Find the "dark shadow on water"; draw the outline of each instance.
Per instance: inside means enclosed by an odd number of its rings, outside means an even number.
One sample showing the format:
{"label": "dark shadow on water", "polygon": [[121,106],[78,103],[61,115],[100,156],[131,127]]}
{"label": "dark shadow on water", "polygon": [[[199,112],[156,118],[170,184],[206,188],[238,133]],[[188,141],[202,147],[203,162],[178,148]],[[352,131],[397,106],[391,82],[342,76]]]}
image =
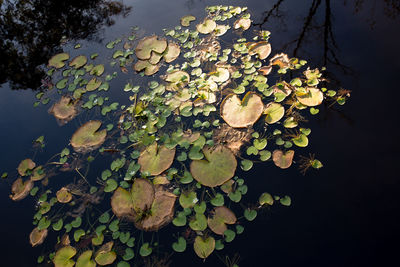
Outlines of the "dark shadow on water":
{"label": "dark shadow on water", "polygon": [[67,0],[54,1],[40,0],[22,0],[18,1],[7,0],[1,1],[0,18],[0,85],[8,81],[13,89],[35,89],[40,87],[44,72],[38,67],[46,62],[50,57],[61,50],[60,43],[64,40],[96,39],[96,33],[104,26],[110,26],[114,24],[113,15],[120,15],[126,16],[132,9],[118,1],[102,0]]}

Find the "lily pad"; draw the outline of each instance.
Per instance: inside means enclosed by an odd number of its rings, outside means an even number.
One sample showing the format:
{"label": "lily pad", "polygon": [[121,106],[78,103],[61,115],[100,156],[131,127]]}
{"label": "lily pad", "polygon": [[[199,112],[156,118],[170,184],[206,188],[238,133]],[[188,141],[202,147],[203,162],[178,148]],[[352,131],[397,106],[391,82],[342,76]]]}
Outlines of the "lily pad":
{"label": "lily pad", "polygon": [[25,159],[21,161],[17,169],[19,174],[22,176],[24,176],[26,175],[28,170],[33,170],[35,168],[36,164],[30,159]]}
{"label": "lily pad", "polygon": [[66,187],[62,187],[59,191],[58,190],[56,194],[57,200],[61,203],[67,203],[71,201],[72,199],[72,195]]}
{"label": "lily pad", "polygon": [[30,244],[34,247],[38,245],[42,244],[47,235],[48,231],[49,230],[45,229],[40,230],[36,227],[37,228],[34,228],[30,234]]}
{"label": "lily pad", "polygon": [[197,18],[196,17],[191,15],[187,15],[183,17],[180,20],[181,25],[185,27],[189,26],[191,24],[189,23],[193,21]]}
{"label": "lily pad", "polygon": [[199,257],[204,259],[206,258],[214,251],[215,247],[215,240],[213,237],[209,236],[209,237],[198,236],[195,238],[194,247],[195,252],[198,256]]}
{"label": "lily pad", "polygon": [[70,97],[66,96],[62,96],[61,99],[50,108],[49,112],[54,115],[54,117],[58,120],[63,124],[71,120],[77,115],[77,111],[76,106],[74,102]]}
{"label": "lily pad", "polygon": [[265,119],[268,124],[272,124],[277,122],[283,117],[285,112],[284,108],[281,104],[273,102],[271,102],[265,106],[264,114],[266,114],[266,118]]}
{"label": "lily pad", "polygon": [[136,227],[145,231],[157,231],[172,221],[174,214],[174,208],[176,199],[176,195],[167,191],[163,190],[158,190],[155,194],[154,200],[149,213],[145,218],[135,224]]}
{"label": "lily pad", "polygon": [[137,178],[132,185],[131,192],[132,206],[135,212],[139,213],[147,210],[150,209],[153,202],[155,196],[155,192],[153,184],[149,181],[145,179],[141,178]]}
{"label": "lily pad", "polygon": [[150,76],[159,71],[160,65],[156,64],[156,65],[151,64],[149,61],[144,60],[138,60],[138,62],[133,67],[135,71],[139,72],[143,70],[145,75]]}
{"label": "lily pad", "polygon": [[179,200],[180,205],[184,208],[190,208],[194,207],[194,206],[198,201],[197,195],[196,192],[192,191],[188,192],[184,192],[180,195]]}
{"label": "lily pad", "polygon": [[85,153],[93,150],[99,147],[105,140],[107,134],[107,130],[105,129],[98,131],[101,125],[101,121],[95,120],[91,120],[86,123],[76,130],[72,137],[70,142],[75,151]]}
{"label": "lily pad", "polygon": [[168,42],[168,46],[166,51],[163,57],[166,63],[170,63],[176,59],[179,56],[180,52],[180,46],[177,44],[173,42]]}
{"label": "lily pad", "polygon": [[307,89],[306,87],[306,92],[296,92],[296,96],[298,101],[302,104],[306,106],[310,106],[310,107],[319,105],[322,103],[323,99],[323,94],[321,90],[317,88],[308,87]]}
{"label": "lily pad", "polygon": [[178,70],[172,72],[167,75],[166,74],[165,81],[169,83],[168,84],[166,88],[166,90],[173,91],[177,91],[180,89],[184,88],[190,81],[190,76],[187,72]]}
{"label": "lily pad", "polygon": [[113,263],[117,257],[115,252],[111,250],[113,246],[113,241],[110,241],[102,246],[97,252],[95,258],[96,263],[102,266],[107,265],[109,265]]}
{"label": "lily pad", "polygon": [[95,66],[90,70],[90,75],[102,76],[101,75],[103,74],[104,70],[105,69],[103,64],[99,64]]}
{"label": "lily pad", "polygon": [[212,32],[213,32],[216,27],[216,23],[215,21],[210,19],[205,19],[201,24],[197,24],[196,27],[197,31],[203,34],[208,34]]}
{"label": "lily pad", "polygon": [[166,50],[167,46],[167,42],[164,38],[159,40],[157,36],[153,35],[154,36],[148,36],[140,40],[135,50],[135,51],[137,58],[143,60],[150,59],[152,50],[153,51],[160,54],[161,54]]}
{"label": "lily pad", "polygon": [[58,250],[55,255],[53,261],[55,267],[73,267],[75,264],[75,262],[71,259],[76,253],[77,252],[75,248],[71,246],[65,246]]}
{"label": "lily pad", "polygon": [[234,23],[234,29],[239,29],[246,30],[250,28],[251,24],[251,20],[248,18],[241,18],[237,20]]}
{"label": "lily pad", "polygon": [[87,57],[83,55],[80,55],[71,60],[71,62],[69,64],[70,67],[75,67],[73,68],[78,69],[85,65],[87,62]]}
{"label": "lily pad", "polygon": [[215,72],[212,73],[211,77],[210,77],[212,81],[219,83],[221,83],[226,81],[230,78],[230,74],[228,69],[226,68],[221,67],[217,67]]}
{"label": "lily pad", "polygon": [[126,218],[133,221],[134,219],[133,206],[131,193],[123,188],[120,187],[115,190],[111,199],[111,205],[113,213],[119,218]]}
{"label": "lily pad", "polygon": [[306,147],[308,144],[308,137],[304,134],[299,134],[298,136],[292,139],[292,142],[296,145],[300,147]]}
{"label": "lily pad", "polygon": [[89,81],[86,86],[86,91],[91,92],[89,91],[93,91],[100,87],[101,83],[102,83],[101,80],[99,80],[94,77],[90,80]]}
{"label": "lily pad", "polygon": [[179,237],[177,242],[174,242],[172,245],[173,250],[177,252],[184,252],[186,249],[186,241],[183,237]]}
{"label": "lily pad", "polygon": [[39,181],[43,179],[46,175],[45,171],[43,170],[43,166],[37,166],[37,167],[33,169],[31,176],[31,180],[34,181]]}
{"label": "lily pad", "polygon": [[152,175],[158,175],[169,168],[174,160],[175,154],[175,148],[169,149],[164,146],[159,146],[156,142],[151,145],[141,152],[138,162],[141,166],[141,172],[148,172]]}
{"label": "lily pad", "polygon": [[237,162],[235,157],[231,150],[222,146],[217,146],[215,147],[207,147],[203,148],[203,152],[205,159],[192,161],[190,166],[190,170],[194,179],[200,183],[206,186],[213,187],[221,185],[233,177],[237,166]]}
{"label": "lily pad", "polygon": [[91,259],[93,252],[90,250],[88,250],[84,252],[78,257],[76,264],[76,267],[96,267],[96,263]]}
{"label": "lily pad", "polygon": [[215,233],[221,235],[225,234],[224,233],[227,229],[227,224],[235,224],[237,219],[235,215],[231,210],[224,206],[220,206],[222,207],[216,207],[208,218],[208,225],[211,230]]}
{"label": "lily pad", "polygon": [[23,199],[28,195],[30,191],[33,187],[34,183],[33,181],[29,179],[24,182],[22,179],[23,178],[19,178],[14,181],[14,182],[11,189],[12,194],[10,196],[11,199],[15,201],[18,201]]}
{"label": "lily pad", "polygon": [[274,150],[273,153],[272,157],[274,162],[276,166],[280,168],[285,169],[290,167],[292,163],[294,154],[294,150],[289,150],[285,152],[284,152],[281,150]]}
{"label": "lily pad", "polygon": [[262,115],[264,107],[262,100],[260,96],[252,92],[248,92],[241,101],[236,94],[231,94],[226,97],[222,102],[220,112],[222,117],[225,121],[229,125],[234,128],[243,128],[248,127],[254,124],[259,118]]}
{"label": "lily pad", "polygon": [[65,53],[59,53],[50,58],[48,62],[48,66],[51,67],[55,67],[57,69],[61,68],[65,66],[65,61],[69,59],[69,54]]}
{"label": "lily pad", "polygon": [[274,201],[274,199],[271,194],[265,192],[265,193],[262,194],[259,198],[259,203],[261,206],[266,205],[273,205]]}
{"label": "lily pad", "polygon": [[266,59],[270,54],[271,52],[271,44],[265,41],[259,41],[261,42],[253,43],[249,46],[249,53],[250,55],[254,55],[257,54],[259,59],[262,60]]}

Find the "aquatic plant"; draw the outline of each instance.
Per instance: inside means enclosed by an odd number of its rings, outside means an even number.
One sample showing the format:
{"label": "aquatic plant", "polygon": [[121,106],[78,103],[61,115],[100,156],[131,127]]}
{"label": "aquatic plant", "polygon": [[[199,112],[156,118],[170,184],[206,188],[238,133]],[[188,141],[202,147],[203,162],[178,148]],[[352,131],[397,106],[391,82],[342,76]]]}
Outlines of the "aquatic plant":
{"label": "aquatic plant", "polygon": [[[61,96],[49,111],[64,124],[85,113],[97,110],[98,116],[79,127],[71,137],[70,144],[46,163],[37,167],[31,159],[22,160],[18,168],[19,175],[12,187],[12,200],[21,200],[30,194],[39,197],[38,206],[30,239],[33,246],[41,244],[49,231],[60,234],[54,251],[40,257],[40,261],[53,262],[55,266],[91,266],[102,265],[130,266],[130,262],[138,258],[132,248],[136,247],[141,258],[149,257],[155,248],[164,249],[153,237],[173,233],[175,240],[170,246],[175,252],[184,252],[190,244],[198,257],[205,259],[215,251],[219,251],[244,231],[245,221],[254,221],[259,210],[278,204],[290,207],[292,198],[263,192],[257,204],[243,204],[248,189],[244,172],[250,170],[254,165],[269,162],[284,170],[295,164],[295,152],[309,144],[310,129],[304,128],[306,116],[318,114],[318,106],[327,99],[343,105],[349,93],[325,88],[322,70],[306,67],[307,62],[281,53],[271,57],[270,32],[260,31],[254,36],[248,30],[251,26],[251,19],[246,7],[212,6],[207,9],[207,17],[200,22],[191,14],[180,19],[181,26],[164,30],[165,36],[144,36],[137,38],[136,28],[128,37],[111,41],[105,46],[112,51],[110,66],[96,62],[99,55],[70,55],[64,52],[49,59],[47,72]],[[127,95],[127,103],[112,102],[107,92],[112,86],[112,80],[133,70],[135,79],[127,81],[123,90]],[[62,172],[70,172],[79,179],[73,181],[69,180],[61,187],[52,182],[53,177]],[[313,157],[300,164],[303,169],[322,167],[322,163]],[[39,92],[35,105],[45,105],[51,101],[49,92]],[[220,41],[231,32],[235,33],[232,45]],[[103,168],[98,176],[88,169],[92,165]]]}

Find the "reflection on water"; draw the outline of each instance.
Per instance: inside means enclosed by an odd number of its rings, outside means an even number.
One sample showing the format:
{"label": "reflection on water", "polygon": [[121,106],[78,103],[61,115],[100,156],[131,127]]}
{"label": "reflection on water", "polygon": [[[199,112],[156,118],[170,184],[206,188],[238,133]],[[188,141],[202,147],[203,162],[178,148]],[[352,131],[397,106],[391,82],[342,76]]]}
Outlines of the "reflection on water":
{"label": "reflection on water", "polygon": [[34,89],[39,87],[44,74],[42,70],[37,67],[47,62],[49,56],[60,50],[60,40],[66,40],[91,39],[95,37],[97,31],[104,26],[109,26],[114,24],[113,15],[121,14],[125,17],[131,9],[118,1],[100,0],[90,0],[86,1],[76,0],[68,1],[64,0],[58,1],[37,0],[19,1],[6,0],[1,4],[0,17],[0,84],[9,81],[13,89]]}

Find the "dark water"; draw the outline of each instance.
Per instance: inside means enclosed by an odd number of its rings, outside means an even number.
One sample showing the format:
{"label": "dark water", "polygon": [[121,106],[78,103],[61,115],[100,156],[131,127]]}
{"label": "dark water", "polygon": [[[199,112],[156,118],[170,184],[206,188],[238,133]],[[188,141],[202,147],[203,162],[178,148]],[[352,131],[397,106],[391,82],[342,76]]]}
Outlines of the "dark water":
{"label": "dark water", "polygon": [[[47,112],[48,107],[33,108],[35,90],[40,84],[40,76],[35,67],[46,62],[50,55],[62,50],[69,51],[72,45],[60,46],[59,41],[62,35],[82,44],[81,54],[104,50],[105,43],[129,32],[131,26],[137,25],[147,33],[161,34],[161,29],[178,25],[178,18],[187,14],[204,17],[204,6],[216,4],[232,4],[249,7],[256,29],[260,27],[272,32],[271,43],[275,52],[284,51],[290,55],[306,59],[312,67],[326,65],[332,82],[352,91],[352,96],[346,105],[336,109],[323,110],[319,119],[310,119],[311,143],[307,150],[314,152],[325,165],[319,172],[312,171],[303,177],[294,167],[285,172],[269,164],[259,165],[243,175],[249,188],[248,200],[255,200],[264,191],[291,195],[293,205],[288,208],[275,208],[257,217],[255,222],[246,224],[245,233],[235,239],[223,252],[231,255],[240,253],[240,266],[388,266],[398,265],[400,193],[398,116],[400,56],[398,52],[400,46],[399,1],[377,1],[281,0],[255,1],[124,1],[122,6],[107,6],[101,1],[46,1],[32,1],[33,7],[22,12],[22,7],[17,5],[13,16],[0,22],[0,83],[1,160],[0,172],[14,170],[20,160],[32,155],[31,142],[44,133],[48,145],[41,155],[44,160],[64,148],[68,139],[80,123],[77,119],[61,128]],[[30,249],[28,237],[34,212],[30,199],[15,204],[8,197],[10,187],[8,181],[1,181],[0,186],[1,228],[1,266],[34,266],[41,248]],[[184,254],[172,258],[172,266],[204,266],[190,248]],[[208,266],[224,266],[215,255],[205,261]],[[122,98],[121,89],[110,90],[116,99]]]}

